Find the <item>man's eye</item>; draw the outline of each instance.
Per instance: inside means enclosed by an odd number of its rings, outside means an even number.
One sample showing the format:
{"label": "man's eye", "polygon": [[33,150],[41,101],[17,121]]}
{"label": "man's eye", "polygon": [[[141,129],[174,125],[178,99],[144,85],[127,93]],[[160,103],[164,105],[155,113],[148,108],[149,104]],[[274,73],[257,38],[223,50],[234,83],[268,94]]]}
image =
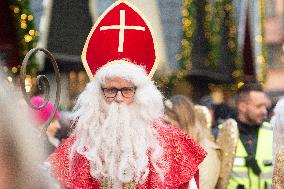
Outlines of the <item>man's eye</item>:
{"label": "man's eye", "polygon": [[111,89],[106,89],[106,92],[109,93],[116,93],[117,91],[117,89],[113,88],[109,88]]}
{"label": "man's eye", "polygon": [[130,93],[134,91],[134,89],[132,88],[123,88],[122,91],[126,93]]}
{"label": "man's eye", "polygon": [[123,91],[127,92],[131,92],[132,90],[132,88],[124,88]]}

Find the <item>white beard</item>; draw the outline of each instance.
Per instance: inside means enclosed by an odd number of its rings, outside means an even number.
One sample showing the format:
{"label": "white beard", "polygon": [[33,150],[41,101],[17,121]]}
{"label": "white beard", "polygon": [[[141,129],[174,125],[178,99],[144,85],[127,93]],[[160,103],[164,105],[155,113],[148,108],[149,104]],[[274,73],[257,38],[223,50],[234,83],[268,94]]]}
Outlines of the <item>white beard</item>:
{"label": "white beard", "polygon": [[[88,120],[85,124],[81,122],[80,124],[85,125],[83,131],[78,133],[76,141],[74,146],[75,150],[84,156],[89,160],[91,169],[90,170],[91,176],[99,180],[108,179],[112,181],[114,185],[118,187],[127,182],[143,183],[146,179],[149,173],[149,162],[151,162],[155,169],[159,172],[157,162],[161,158],[162,151],[157,138],[155,130],[151,126],[152,122],[142,118],[140,110],[135,103],[129,105],[113,103],[110,105],[103,103],[102,113],[98,116],[93,116],[92,120]],[[82,150],[82,143],[87,150]],[[149,159],[149,152],[151,153],[151,157]]]}

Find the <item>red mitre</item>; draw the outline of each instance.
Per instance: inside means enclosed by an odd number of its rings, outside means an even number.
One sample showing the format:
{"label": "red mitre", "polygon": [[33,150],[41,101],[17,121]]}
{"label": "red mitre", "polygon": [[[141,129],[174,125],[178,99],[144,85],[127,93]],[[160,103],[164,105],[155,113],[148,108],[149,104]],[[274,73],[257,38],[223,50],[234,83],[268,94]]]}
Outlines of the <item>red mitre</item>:
{"label": "red mitre", "polygon": [[101,67],[111,61],[116,60],[124,59],[136,64],[144,66],[145,69],[150,77],[155,73],[157,65],[156,62],[156,56],[154,42],[151,28],[148,22],[140,12],[134,6],[123,0],[119,0],[110,6],[99,18],[89,34],[82,53],[82,60],[87,73],[90,79],[94,76],[96,71]]}

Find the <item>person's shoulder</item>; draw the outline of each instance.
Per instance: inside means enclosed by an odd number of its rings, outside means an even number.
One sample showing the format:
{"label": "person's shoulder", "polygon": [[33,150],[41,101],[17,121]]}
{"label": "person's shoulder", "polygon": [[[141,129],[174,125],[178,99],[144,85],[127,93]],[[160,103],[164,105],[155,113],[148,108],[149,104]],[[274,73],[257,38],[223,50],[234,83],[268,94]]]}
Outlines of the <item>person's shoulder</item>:
{"label": "person's shoulder", "polygon": [[181,129],[174,126],[166,122],[162,119],[158,119],[153,122],[153,128],[157,131],[159,135],[166,136],[170,135],[171,136],[175,136],[179,135],[180,137],[184,137],[188,138],[189,136],[183,131]]}
{"label": "person's shoulder", "polygon": [[52,163],[55,163],[59,161],[60,160],[65,158],[67,160],[72,146],[75,141],[75,137],[76,136],[72,135],[70,136],[59,145],[52,154],[48,157],[48,161]]}
{"label": "person's shoulder", "polygon": [[184,132],[180,129],[173,126],[167,123],[162,120],[157,120],[153,123],[153,127],[156,131],[158,135],[159,141],[163,149],[163,162],[167,162],[167,165],[172,168],[168,170],[165,176],[165,180],[169,181],[167,187],[170,188],[178,188],[175,186],[179,186],[189,181],[196,172],[200,163],[202,162],[206,155],[206,152],[192,139]]}
{"label": "person's shoulder", "polygon": [[70,135],[69,137],[62,142],[62,143],[58,146],[62,148],[65,147],[63,148],[70,147],[72,144],[73,146],[73,144],[75,141],[75,135]]}
{"label": "person's shoulder", "polygon": [[271,125],[268,121],[264,121],[261,126],[261,128],[265,130],[269,130],[272,131],[273,129]]}
{"label": "person's shoulder", "polygon": [[156,120],[153,124],[153,126],[157,132],[159,140],[164,148],[169,149],[171,149],[172,154],[173,153],[177,152],[178,153],[182,151],[187,155],[192,154],[198,154],[197,156],[202,160],[206,155],[207,154],[199,144],[195,141],[189,137],[189,135],[179,128],[172,126],[172,125],[165,122],[161,119],[160,120]]}

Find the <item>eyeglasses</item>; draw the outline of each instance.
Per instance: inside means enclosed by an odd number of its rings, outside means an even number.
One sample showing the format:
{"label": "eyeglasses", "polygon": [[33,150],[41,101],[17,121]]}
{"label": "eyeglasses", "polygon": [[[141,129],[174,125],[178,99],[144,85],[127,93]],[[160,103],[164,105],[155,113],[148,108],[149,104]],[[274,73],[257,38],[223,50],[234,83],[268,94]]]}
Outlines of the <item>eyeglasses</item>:
{"label": "eyeglasses", "polygon": [[108,98],[115,98],[118,92],[120,91],[123,97],[128,98],[132,98],[134,96],[136,89],[136,87],[125,87],[120,89],[112,87],[113,88],[101,88],[105,97]]}

